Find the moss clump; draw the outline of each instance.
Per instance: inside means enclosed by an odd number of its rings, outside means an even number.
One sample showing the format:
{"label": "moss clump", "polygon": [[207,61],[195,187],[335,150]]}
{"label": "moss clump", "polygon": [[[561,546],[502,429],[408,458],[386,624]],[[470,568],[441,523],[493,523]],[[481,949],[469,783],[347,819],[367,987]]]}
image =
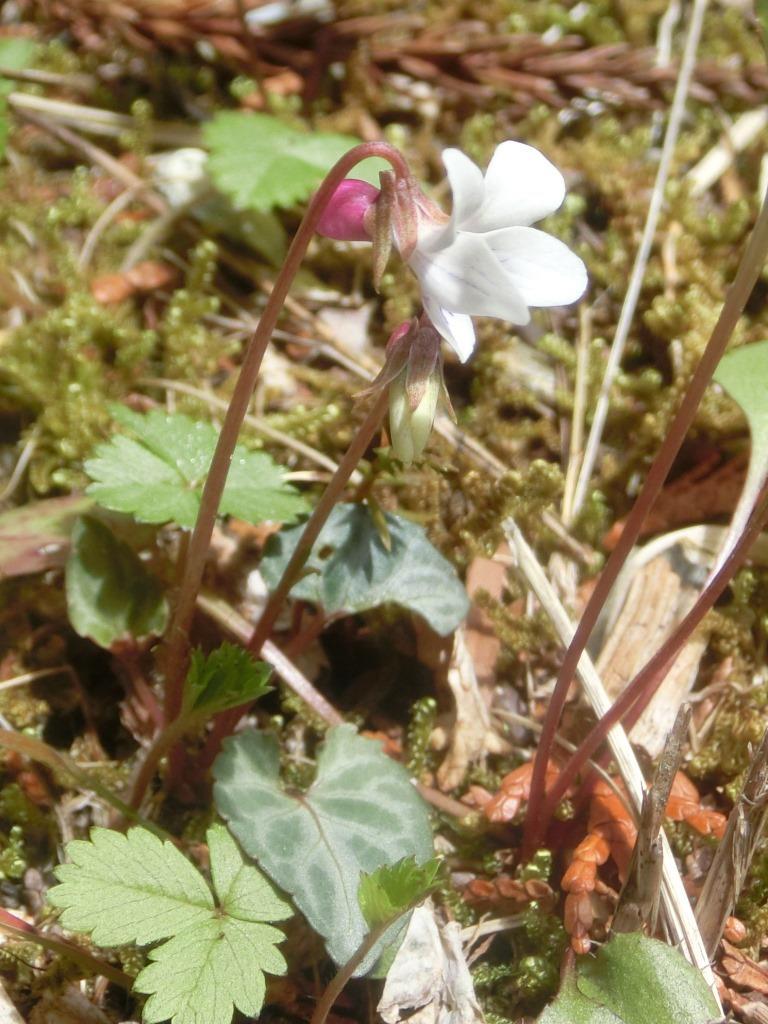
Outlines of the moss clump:
{"label": "moss clump", "polygon": [[[755,745],[759,743],[768,725],[768,684],[762,683],[758,685],[729,690],[718,711],[712,731],[704,748],[693,757],[688,767],[690,774],[698,778],[714,775],[733,781],[737,780],[747,768]],[[735,665],[734,677],[739,677],[739,663]]]}
{"label": "moss clump", "polygon": [[105,309],[84,292],[72,291],[60,307],[11,333],[4,345],[0,387],[5,398],[34,417],[35,452],[30,465],[30,483],[35,492],[45,494],[56,488],[76,489],[86,484],[81,465],[97,441],[106,437],[110,420],[107,404],[124,396],[154,346],[153,333],[138,329],[124,310]]}
{"label": "moss clump", "polygon": [[407,754],[406,766],[409,774],[417,779],[421,778],[434,767],[433,763],[434,759],[433,753],[430,749],[430,737],[434,728],[437,712],[437,703],[433,697],[423,697],[413,703],[407,730],[406,748]]}
{"label": "moss clump", "polygon": [[559,963],[567,943],[567,937],[560,921],[552,913],[545,913],[537,902],[533,902],[521,916],[521,927],[510,933],[511,950],[502,962],[484,963],[473,972],[473,980],[487,1018],[496,1019],[515,1019],[523,1012],[536,1012],[556,993],[559,982]]}

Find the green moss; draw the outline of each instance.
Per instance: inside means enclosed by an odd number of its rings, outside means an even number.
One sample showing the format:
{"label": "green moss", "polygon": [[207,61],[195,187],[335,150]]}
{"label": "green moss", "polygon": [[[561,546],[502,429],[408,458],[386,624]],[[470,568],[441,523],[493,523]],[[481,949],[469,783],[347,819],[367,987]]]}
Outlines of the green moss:
{"label": "green moss", "polygon": [[428,770],[433,769],[433,753],[430,749],[430,738],[435,724],[437,712],[437,703],[433,697],[425,697],[413,702],[407,730],[406,746],[407,756],[406,764],[409,774],[417,779],[422,778]]}
{"label": "green moss", "polygon": [[55,488],[79,488],[86,482],[80,466],[96,443],[107,435],[110,420],[107,403],[123,397],[136,373],[140,371],[155,343],[154,334],[136,328],[124,310],[104,309],[89,294],[75,290],[68,295],[61,306],[11,333],[3,348],[3,362],[0,371],[0,387],[7,401],[13,401],[31,416],[30,425],[34,424],[35,450],[30,466],[30,483],[37,493],[46,493]]}

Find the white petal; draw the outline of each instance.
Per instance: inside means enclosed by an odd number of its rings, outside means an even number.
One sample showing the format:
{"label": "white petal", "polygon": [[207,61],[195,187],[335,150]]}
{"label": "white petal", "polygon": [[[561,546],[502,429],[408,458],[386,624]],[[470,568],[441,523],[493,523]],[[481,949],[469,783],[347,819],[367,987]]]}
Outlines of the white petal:
{"label": "white petal", "polygon": [[483,202],[485,194],[485,187],[482,172],[464,153],[457,149],[451,148],[443,151],[442,157],[452,191],[453,201],[451,220],[457,229],[463,227],[463,222],[479,210]]}
{"label": "white petal", "polygon": [[452,244],[435,251],[424,251],[420,245],[411,258],[410,265],[419,278],[423,294],[450,312],[495,317],[517,324],[527,324],[530,318],[526,304],[507,273],[484,241],[485,236],[458,232]]}
{"label": "white petal", "polygon": [[471,318],[467,315],[451,312],[443,308],[431,296],[424,294],[423,299],[424,308],[430,320],[441,336],[454,351],[462,363],[466,362],[474,350],[476,341],[474,329]]}
{"label": "white petal", "polygon": [[512,227],[504,230],[489,233],[484,236],[486,242],[511,280],[515,288],[527,305],[547,307],[569,304],[580,298],[587,287],[587,272],[582,260],[569,249],[563,242],[540,230],[528,227]]}
{"label": "white petal", "polygon": [[490,231],[516,225],[527,226],[556,210],[562,203],[565,193],[565,185],[562,175],[546,157],[533,147],[513,141],[506,141],[497,147],[485,175],[485,196],[482,206],[461,226],[468,231]]}

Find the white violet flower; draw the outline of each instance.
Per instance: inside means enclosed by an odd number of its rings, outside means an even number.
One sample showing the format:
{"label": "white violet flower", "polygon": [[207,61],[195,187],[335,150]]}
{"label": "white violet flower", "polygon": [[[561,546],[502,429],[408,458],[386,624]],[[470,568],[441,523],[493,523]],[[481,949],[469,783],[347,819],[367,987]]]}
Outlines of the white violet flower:
{"label": "white violet flower", "polygon": [[565,195],[564,179],[555,166],[533,147],[508,140],[497,147],[485,174],[458,149],[447,149],[442,154],[453,195],[453,210],[447,222],[426,216],[420,204],[416,244],[407,261],[421,283],[423,307],[435,327],[464,363],[475,348],[475,335],[471,315],[491,316],[522,326],[530,321],[529,306],[558,306],[575,302],[584,292],[588,281],[584,264],[563,242],[529,225],[558,209]]}

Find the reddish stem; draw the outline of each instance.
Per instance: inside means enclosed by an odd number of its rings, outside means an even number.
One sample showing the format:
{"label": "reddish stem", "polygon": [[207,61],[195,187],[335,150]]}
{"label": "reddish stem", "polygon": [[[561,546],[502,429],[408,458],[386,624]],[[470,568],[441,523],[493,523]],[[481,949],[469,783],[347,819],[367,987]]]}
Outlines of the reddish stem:
{"label": "reddish stem", "polygon": [[[388,391],[385,387],[379,391],[372,406],[305,526],[298,543],[276,587],[271,594],[247,646],[248,650],[258,658],[264,643],[268,640],[288,594],[297,581],[315,543],[332,510],[341,497],[347,483],[379,428],[389,401]],[[206,768],[211,765],[217,754],[223,739],[230,734],[250,705],[246,704],[223,712],[217,716],[201,756],[201,767]],[[322,716],[332,725],[339,724],[340,718],[335,710],[326,705],[332,713],[332,718],[327,713]]]}
{"label": "reddish stem", "polygon": [[768,199],[764,204],[708,343],[665,438],[653,461],[641,491],[627,519],[626,525],[597,582],[565,655],[547,711],[534,764],[523,842],[523,857],[528,858],[541,845],[553,804],[545,798],[546,765],[552,754],[557,728],[577,666],[610,591],[628,555],[639,538],[643,523],[658,495],[691,425],[706,388],[725,349],[768,255]]}
{"label": "reddish stem", "polygon": [[291,245],[284,264],[275,282],[255,331],[246,349],[237,382],[230,401],[203,491],[198,516],[192,533],[173,614],[158,661],[165,679],[165,723],[170,723],[177,717],[182,707],[183,687],[189,661],[189,633],[217,513],[238,435],[249,405],[264,354],[291,284],[313,236],[320,217],[339,184],[358,162],[372,156],[384,157],[391,165],[398,177],[409,177],[409,171],[402,155],[386,142],[370,142],[355,147],[342,157],[328,174],[311,202]]}
{"label": "reddish stem", "polygon": [[710,580],[691,609],[657,652],[637,674],[607,712],[594,726],[567,762],[544,798],[542,816],[548,821],[576,777],[616,723],[630,716],[633,725],[663,681],[685,643],[725,589],[757,538],[768,516],[768,504],[763,491],[759,509],[753,513],[744,532],[720,568]]}

